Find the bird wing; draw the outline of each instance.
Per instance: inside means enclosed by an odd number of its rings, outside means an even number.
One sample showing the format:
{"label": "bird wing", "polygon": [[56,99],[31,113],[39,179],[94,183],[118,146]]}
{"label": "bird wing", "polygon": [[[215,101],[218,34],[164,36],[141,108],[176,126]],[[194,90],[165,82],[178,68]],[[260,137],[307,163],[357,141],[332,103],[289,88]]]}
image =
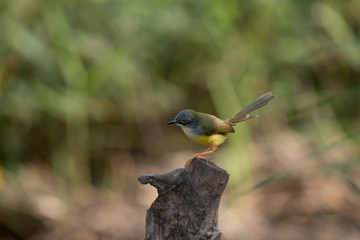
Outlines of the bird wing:
{"label": "bird wing", "polygon": [[217,133],[234,133],[235,131],[233,127],[230,123],[220,119],[217,120],[219,120],[217,126],[218,126]]}
{"label": "bird wing", "polygon": [[227,122],[212,115],[203,113],[197,113],[203,115],[205,115],[200,118],[202,122],[200,124],[202,127],[202,133],[205,135],[219,134],[226,133],[230,132],[231,133],[235,132],[231,124],[232,123]]}

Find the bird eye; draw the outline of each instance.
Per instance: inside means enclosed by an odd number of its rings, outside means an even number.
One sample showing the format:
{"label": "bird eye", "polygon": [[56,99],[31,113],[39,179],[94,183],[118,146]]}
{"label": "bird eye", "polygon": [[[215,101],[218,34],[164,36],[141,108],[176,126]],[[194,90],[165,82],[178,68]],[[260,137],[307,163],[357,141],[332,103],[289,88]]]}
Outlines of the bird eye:
{"label": "bird eye", "polygon": [[190,121],[186,120],[185,120],[181,121],[182,126],[183,125],[186,125],[190,123]]}

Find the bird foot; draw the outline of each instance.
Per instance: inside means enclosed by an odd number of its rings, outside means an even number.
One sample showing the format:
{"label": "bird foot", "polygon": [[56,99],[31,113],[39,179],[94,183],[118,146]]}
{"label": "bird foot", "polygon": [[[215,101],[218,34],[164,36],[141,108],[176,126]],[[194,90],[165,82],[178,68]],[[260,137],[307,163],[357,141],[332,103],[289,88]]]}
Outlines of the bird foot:
{"label": "bird foot", "polygon": [[210,159],[212,158],[206,157],[205,157],[202,155],[196,155],[198,154],[194,155],[193,157],[186,161],[186,163],[184,167],[186,167],[190,164],[193,159],[198,158],[203,159],[207,161],[207,163],[212,162],[210,163],[214,162]]}

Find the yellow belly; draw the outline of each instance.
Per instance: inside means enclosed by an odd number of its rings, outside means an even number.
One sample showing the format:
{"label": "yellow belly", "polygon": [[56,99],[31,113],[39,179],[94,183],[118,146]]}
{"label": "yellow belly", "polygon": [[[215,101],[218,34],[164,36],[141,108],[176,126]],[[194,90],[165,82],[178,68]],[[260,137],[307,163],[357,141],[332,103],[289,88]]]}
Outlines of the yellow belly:
{"label": "yellow belly", "polygon": [[194,139],[195,142],[206,145],[214,145],[212,144],[221,145],[226,140],[227,136],[227,134],[223,135],[219,134],[215,134],[208,136],[204,135],[199,137],[200,138]]}
{"label": "yellow belly", "polygon": [[228,135],[228,133],[220,134],[215,134],[207,136],[208,135],[197,135],[192,133],[189,128],[181,126],[181,127],[188,138],[191,139],[191,140],[204,145],[221,145],[227,139]]}

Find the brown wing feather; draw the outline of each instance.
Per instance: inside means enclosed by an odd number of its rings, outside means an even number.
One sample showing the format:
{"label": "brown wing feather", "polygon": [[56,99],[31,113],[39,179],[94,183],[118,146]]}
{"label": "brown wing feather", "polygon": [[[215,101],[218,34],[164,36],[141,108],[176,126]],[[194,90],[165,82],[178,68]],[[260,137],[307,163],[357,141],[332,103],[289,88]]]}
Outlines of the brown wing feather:
{"label": "brown wing feather", "polygon": [[217,133],[234,133],[235,131],[231,124],[230,123],[220,119],[218,119],[218,122],[217,127],[218,125]]}
{"label": "brown wing feather", "polygon": [[231,124],[232,123],[227,122],[212,115],[198,112],[197,114],[199,115],[200,123],[202,134],[209,135],[207,136],[214,134],[219,134],[231,132],[235,132]]}

